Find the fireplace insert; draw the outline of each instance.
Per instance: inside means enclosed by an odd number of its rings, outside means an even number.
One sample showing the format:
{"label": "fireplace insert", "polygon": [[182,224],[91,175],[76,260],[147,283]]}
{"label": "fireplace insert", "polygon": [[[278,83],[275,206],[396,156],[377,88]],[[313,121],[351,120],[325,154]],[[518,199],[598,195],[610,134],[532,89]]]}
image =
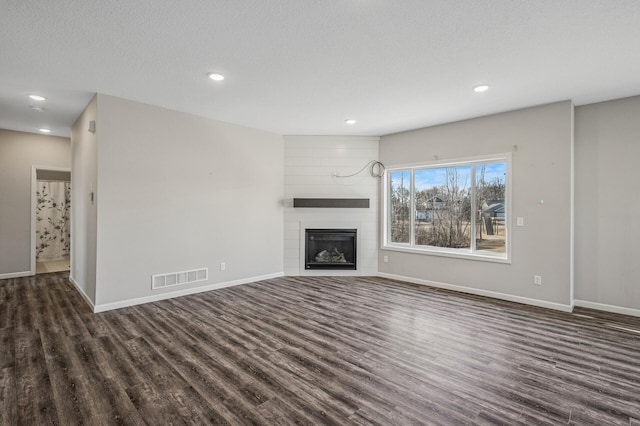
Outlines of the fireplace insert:
{"label": "fireplace insert", "polygon": [[357,229],[306,229],[305,248],[305,269],[342,270],[356,270],[356,253]]}

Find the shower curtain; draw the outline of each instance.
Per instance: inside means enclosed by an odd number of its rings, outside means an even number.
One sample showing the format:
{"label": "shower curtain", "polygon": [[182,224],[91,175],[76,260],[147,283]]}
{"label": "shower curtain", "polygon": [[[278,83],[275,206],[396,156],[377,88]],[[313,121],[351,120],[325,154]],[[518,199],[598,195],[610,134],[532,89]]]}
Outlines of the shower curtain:
{"label": "shower curtain", "polygon": [[36,261],[44,261],[59,260],[70,255],[70,182],[54,181],[38,181],[37,182],[36,233]]}

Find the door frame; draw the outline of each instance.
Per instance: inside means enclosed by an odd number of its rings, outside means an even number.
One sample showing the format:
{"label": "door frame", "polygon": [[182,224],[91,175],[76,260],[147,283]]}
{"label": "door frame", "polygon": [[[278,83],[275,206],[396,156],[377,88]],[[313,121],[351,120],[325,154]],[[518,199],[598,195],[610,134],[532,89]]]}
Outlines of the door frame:
{"label": "door frame", "polygon": [[[48,171],[71,172],[70,168],[48,166],[32,165],[31,178],[31,224],[30,263],[30,275],[36,275],[36,218],[37,198],[36,194],[37,190],[37,170]],[[70,254],[70,262],[72,258]],[[73,220],[71,216],[70,220]]]}

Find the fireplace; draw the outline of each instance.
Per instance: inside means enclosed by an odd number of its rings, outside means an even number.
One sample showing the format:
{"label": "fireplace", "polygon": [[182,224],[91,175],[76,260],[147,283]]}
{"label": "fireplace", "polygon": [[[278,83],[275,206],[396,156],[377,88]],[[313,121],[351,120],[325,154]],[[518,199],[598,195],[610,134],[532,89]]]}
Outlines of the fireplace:
{"label": "fireplace", "polygon": [[356,253],[357,229],[306,229],[305,248],[305,269],[340,270],[356,270]]}

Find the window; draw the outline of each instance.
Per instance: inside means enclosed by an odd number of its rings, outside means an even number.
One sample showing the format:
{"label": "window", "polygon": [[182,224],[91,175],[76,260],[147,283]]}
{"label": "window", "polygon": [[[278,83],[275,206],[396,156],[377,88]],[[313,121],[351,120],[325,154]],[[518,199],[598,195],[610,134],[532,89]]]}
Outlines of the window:
{"label": "window", "polygon": [[508,219],[509,193],[510,154],[468,160],[393,169],[388,169],[385,175],[385,227],[384,248],[424,253],[489,259],[499,261],[508,260],[510,223]]}

